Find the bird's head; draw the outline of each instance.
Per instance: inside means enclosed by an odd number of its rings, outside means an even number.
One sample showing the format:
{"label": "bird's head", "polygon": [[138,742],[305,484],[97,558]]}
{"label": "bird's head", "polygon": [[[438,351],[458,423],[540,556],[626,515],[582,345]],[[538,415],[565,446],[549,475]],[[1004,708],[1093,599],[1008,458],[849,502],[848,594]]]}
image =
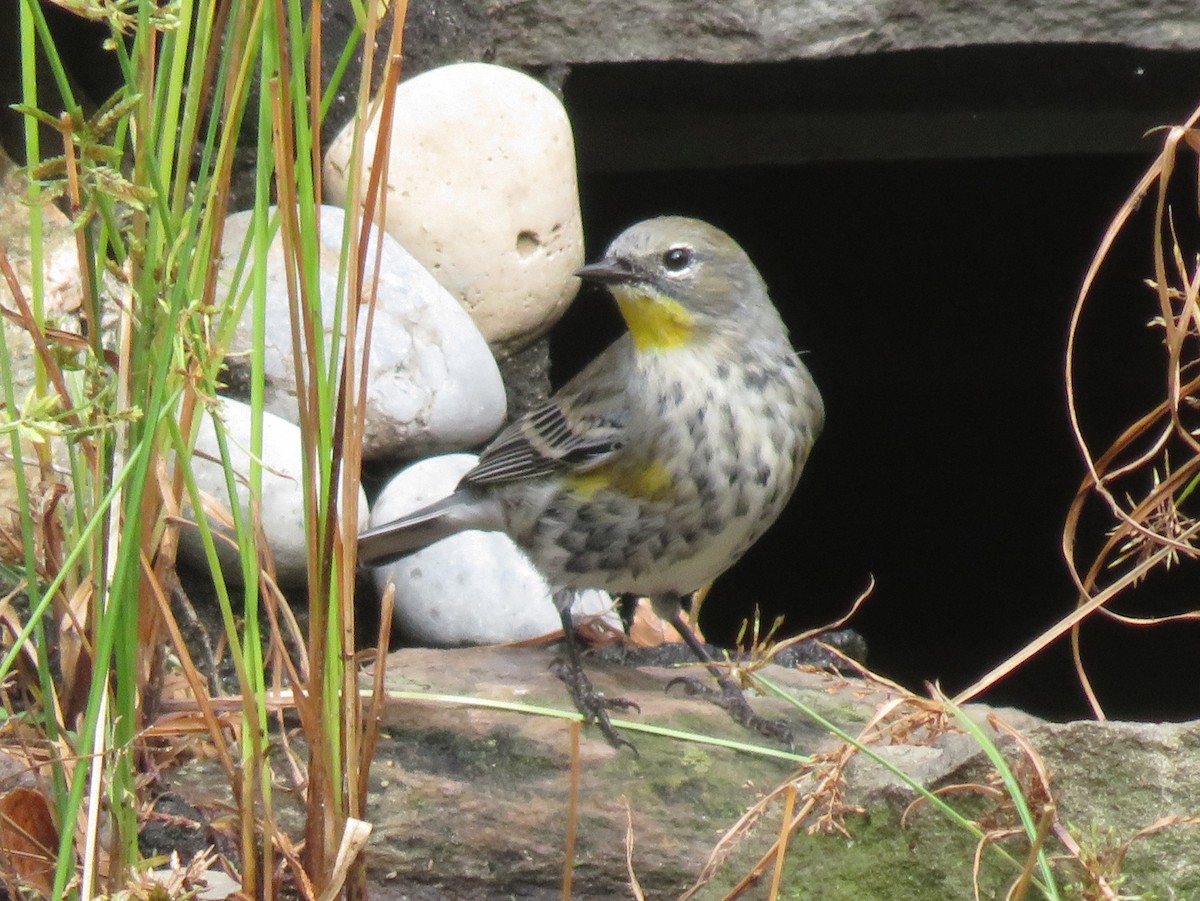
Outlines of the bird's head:
{"label": "bird's head", "polygon": [[623,231],[608,247],[603,258],[576,271],[578,277],[606,285],[615,298],[638,350],[662,350],[681,346],[705,336],[725,334],[762,315],[765,304],[767,314],[775,316],[760,275],[742,248],[723,231],[703,221],[670,215],[640,222]]}

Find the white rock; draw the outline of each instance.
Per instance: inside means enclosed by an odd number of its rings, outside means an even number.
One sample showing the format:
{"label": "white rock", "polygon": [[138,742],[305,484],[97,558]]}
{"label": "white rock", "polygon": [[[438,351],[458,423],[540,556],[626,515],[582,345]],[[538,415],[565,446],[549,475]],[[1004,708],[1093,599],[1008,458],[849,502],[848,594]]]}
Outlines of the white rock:
{"label": "white rock", "polygon": [[[373,272],[376,247],[383,246],[370,353],[363,454],[368,459],[409,457],[474,446],[489,438],[502,424],[506,409],[505,390],[492,353],[468,314],[394,238],[374,228],[367,256],[367,273]],[[266,288],[265,409],[290,421],[298,421],[289,306],[281,238],[277,235],[267,254]],[[326,331],[332,331],[340,250],[345,213],[340,207],[324,206],[320,209],[321,232],[320,291]],[[223,244],[226,285],[251,225],[250,211],[232,215],[226,221]],[[229,364],[235,380],[244,379],[249,363],[244,353],[251,345],[251,311],[248,303],[231,345]]]}
{"label": "white rock", "polygon": [[[582,265],[584,252],[573,137],[568,117],[558,98],[542,84],[518,71],[482,63],[462,63],[430,70],[400,84],[396,93],[390,147],[386,228],[462,302],[490,343],[505,352],[516,351],[554,324],[578,290],[573,272]],[[329,198],[345,204],[353,134],[351,122],[334,142],[326,156],[325,185]],[[372,160],[378,133],[378,116],[366,129],[364,159]]]}
{"label": "white rock", "polygon": [[[301,439],[298,426],[264,411],[263,424],[261,522],[276,565],[277,580],[284,585],[303,584],[307,577],[308,548],[305,538],[302,475]],[[192,464],[192,469],[202,495],[212,499],[229,515],[230,502],[212,415],[205,411],[199,427]],[[227,435],[226,440],[233,468],[240,478],[235,481],[242,515],[249,516],[249,494],[246,485],[250,467],[251,408],[247,405],[230,399],[220,399],[220,413]],[[180,530],[180,556],[195,567],[208,569],[198,527],[189,524]],[[214,536],[224,577],[232,584],[242,585],[242,571],[237,546]],[[359,531],[365,528],[369,513],[365,493],[359,488]],[[210,514],[209,521],[215,531],[232,537],[232,530],[218,527],[218,523]],[[183,510],[185,518],[192,518],[190,505]]]}
{"label": "white rock", "polygon": [[[382,594],[389,580],[396,583],[395,621],[397,629],[411,642],[443,647],[525,640],[557,631],[562,627],[548,585],[530,561],[504,533],[471,531],[451,536],[397,562],[374,569],[375,582]],[[451,493],[461,477],[477,460],[473,454],[454,454],[422,460],[397,474],[381,493],[371,512],[371,526],[381,525]],[[572,609],[579,616],[598,615],[613,609],[613,599],[603,591],[581,591]]]}

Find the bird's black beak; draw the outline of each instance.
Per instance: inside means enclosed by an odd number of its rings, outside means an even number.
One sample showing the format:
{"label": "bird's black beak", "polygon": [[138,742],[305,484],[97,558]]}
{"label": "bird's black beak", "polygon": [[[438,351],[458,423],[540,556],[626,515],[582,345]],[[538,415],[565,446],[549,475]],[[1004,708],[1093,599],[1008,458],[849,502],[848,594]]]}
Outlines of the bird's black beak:
{"label": "bird's black beak", "polygon": [[618,258],[606,258],[594,263],[588,264],[575,271],[574,275],[585,280],[606,284],[618,283],[631,281],[635,276],[633,268],[628,261]]}

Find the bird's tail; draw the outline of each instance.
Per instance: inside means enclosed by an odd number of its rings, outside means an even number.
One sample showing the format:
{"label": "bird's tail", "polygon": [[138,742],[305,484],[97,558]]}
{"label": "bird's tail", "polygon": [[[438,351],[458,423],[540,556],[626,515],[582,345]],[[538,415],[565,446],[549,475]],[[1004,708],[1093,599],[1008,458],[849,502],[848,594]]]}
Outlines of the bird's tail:
{"label": "bird's tail", "polygon": [[494,522],[486,503],[481,504],[471,493],[460,491],[400,518],[368,530],[358,535],[358,559],[361,564],[380,566],[393,562],[456,533],[471,529],[496,530],[501,526]]}

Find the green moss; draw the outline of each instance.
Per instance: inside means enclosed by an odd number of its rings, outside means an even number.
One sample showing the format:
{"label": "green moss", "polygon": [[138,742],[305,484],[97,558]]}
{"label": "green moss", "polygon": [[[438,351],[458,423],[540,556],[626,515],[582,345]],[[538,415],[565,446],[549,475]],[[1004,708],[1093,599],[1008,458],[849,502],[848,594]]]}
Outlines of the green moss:
{"label": "green moss", "polygon": [[[636,736],[639,755],[621,754],[607,765],[615,770],[605,781],[621,785],[636,809],[671,809],[670,819],[677,822],[699,820],[721,823],[735,821],[754,800],[753,790],[748,790],[747,782],[768,787],[776,785],[792,771],[793,767],[785,762],[756,757],[721,748],[687,744],[654,736]],[[744,777],[736,781],[712,777],[715,772],[728,773],[728,758],[736,758],[739,771],[744,772]]]}
{"label": "green moss", "polygon": [[[852,837],[797,834],[789,845],[780,898],[828,901],[894,901],[898,899],[919,899],[923,901],[957,901],[972,897],[972,868],[976,842],[972,835],[937,816],[921,817],[919,825],[902,828],[895,812],[883,811],[849,819],[847,825]],[[1002,899],[1016,873],[1013,867],[985,853],[980,878],[982,899]],[[724,868],[717,880],[704,891],[703,898],[720,898],[747,870],[749,859],[740,855]],[[763,838],[755,843],[755,853],[763,852],[766,837],[779,827],[777,820],[769,826],[763,823],[756,835]]]}

